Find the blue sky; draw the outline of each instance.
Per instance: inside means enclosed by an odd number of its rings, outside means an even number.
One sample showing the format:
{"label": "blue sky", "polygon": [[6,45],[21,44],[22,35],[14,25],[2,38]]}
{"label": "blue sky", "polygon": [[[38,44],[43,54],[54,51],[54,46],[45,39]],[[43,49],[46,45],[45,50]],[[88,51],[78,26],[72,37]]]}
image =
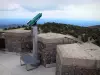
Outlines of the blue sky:
{"label": "blue sky", "polygon": [[10,19],[22,18],[26,19],[24,18],[33,18],[36,14],[40,12],[43,13],[42,19],[57,19],[55,18],[60,19],[70,19],[83,20],[100,21],[100,0],[3,0],[1,1],[0,2],[0,18],[2,19],[6,18],[7,19],[11,18]]}

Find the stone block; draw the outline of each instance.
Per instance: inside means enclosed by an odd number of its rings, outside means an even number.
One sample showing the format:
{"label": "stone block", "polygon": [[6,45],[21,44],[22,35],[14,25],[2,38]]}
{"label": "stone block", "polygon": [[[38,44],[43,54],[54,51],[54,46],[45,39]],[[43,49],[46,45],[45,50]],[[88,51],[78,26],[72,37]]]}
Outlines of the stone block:
{"label": "stone block", "polygon": [[[100,57],[98,55],[94,55],[94,56],[92,55],[96,53],[94,52],[90,53],[85,50],[85,48],[87,48],[84,44],[80,44],[75,43],[73,44],[58,45],[57,47],[57,51],[56,62],[56,75],[98,75],[100,74],[99,70],[100,72],[100,68],[96,66],[99,66],[98,62],[99,63],[98,61],[97,63],[96,57]],[[100,60],[99,58],[98,60]]]}

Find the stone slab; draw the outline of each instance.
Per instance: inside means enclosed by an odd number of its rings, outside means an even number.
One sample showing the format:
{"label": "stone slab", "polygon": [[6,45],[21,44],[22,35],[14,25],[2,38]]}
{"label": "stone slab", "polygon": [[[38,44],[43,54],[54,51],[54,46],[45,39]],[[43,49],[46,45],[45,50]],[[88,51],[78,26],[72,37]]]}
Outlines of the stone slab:
{"label": "stone slab", "polygon": [[9,31],[5,31],[5,36],[7,36],[11,37],[16,36],[16,37],[19,36],[17,37],[25,36],[23,37],[31,35],[31,31],[27,30],[7,30]]}
{"label": "stone slab", "polygon": [[[43,42],[44,43],[59,43],[66,42],[68,39],[75,40],[75,38],[73,36],[60,34],[56,33],[42,33],[38,35],[38,40]],[[64,38],[65,38],[65,39],[64,40]],[[67,39],[66,40],[66,38],[67,38]]]}
{"label": "stone slab", "polygon": [[71,65],[83,67],[93,67],[95,63],[95,58],[94,57],[90,55],[85,51],[83,50],[85,49],[81,48],[79,44],[76,43],[74,44],[58,45],[57,48],[57,53],[60,55],[61,59],[61,64],[64,65]]}
{"label": "stone slab", "polygon": [[84,48],[85,51],[96,59],[96,67],[99,68],[100,68],[100,47],[92,43],[85,43],[80,47]]}
{"label": "stone slab", "polygon": [[89,43],[77,44],[79,43],[74,43],[74,44],[58,45],[57,48],[56,63],[56,75],[99,75],[100,73],[100,62],[99,64],[100,60],[99,56],[100,52],[99,47],[93,44]]}

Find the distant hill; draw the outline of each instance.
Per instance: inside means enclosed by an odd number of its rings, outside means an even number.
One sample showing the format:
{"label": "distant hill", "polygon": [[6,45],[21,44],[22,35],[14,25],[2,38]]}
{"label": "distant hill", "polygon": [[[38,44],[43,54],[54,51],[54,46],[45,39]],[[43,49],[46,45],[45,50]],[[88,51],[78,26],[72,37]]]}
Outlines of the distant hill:
{"label": "distant hill", "polygon": [[100,25],[96,25],[92,26],[89,26],[89,28],[99,28],[100,30]]}
{"label": "distant hill", "polygon": [[11,24],[9,25],[0,25],[0,29],[2,29],[12,27],[22,26],[22,24]]}
{"label": "distant hill", "polygon": [[[56,18],[58,19],[54,18],[55,19],[51,18],[43,18],[45,19],[41,18],[37,23],[39,24],[43,24],[47,22],[53,22],[58,23],[69,24],[81,26],[87,27],[93,25],[100,25],[100,21],[96,21],[84,20],[70,19],[66,19]],[[18,18],[16,19],[12,18],[14,19],[0,19],[0,28],[4,28],[6,26],[7,28],[7,25],[13,25],[14,27],[14,24],[19,25],[27,24],[27,22],[28,22],[33,18],[20,18],[22,19]]]}

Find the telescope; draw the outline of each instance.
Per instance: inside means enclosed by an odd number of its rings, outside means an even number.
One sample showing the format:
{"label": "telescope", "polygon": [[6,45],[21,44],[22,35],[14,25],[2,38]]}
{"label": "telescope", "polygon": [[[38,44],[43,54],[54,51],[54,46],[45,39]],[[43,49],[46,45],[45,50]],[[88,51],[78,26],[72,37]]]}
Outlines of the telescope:
{"label": "telescope", "polygon": [[38,36],[37,38],[38,32],[37,25],[37,21],[42,17],[42,13],[37,14],[32,20],[30,20],[27,24],[27,25],[32,26],[32,30],[33,38],[32,36],[33,40],[33,59],[34,57],[37,61],[38,60],[37,57],[38,56],[37,53],[37,42],[38,38],[37,40]]}
{"label": "telescope", "polygon": [[[40,60],[39,61],[38,57],[37,53],[38,55],[37,50],[37,37],[38,39],[37,34],[38,34],[37,25],[36,25],[38,20],[42,17],[42,13],[37,14],[32,20],[30,20],[27,24],[27,25],[32,26],[33,34],[33,38],[32,36],[33,40],[33,54],[32,52],[33,56],[29,55],[23,55],[22,54],[21,59],[24,63],[29,64],[33,64],[35,68],[36,67],[39,66]],[[26,66],[27,71],[31,70],[29,69],[27,69],[27,64]],[[33,68],[32,67],[32,69],[33,69]]]}
{"label": "telescope", "polygon": [[42,17],[42,13],[37,14],[32,20],[30,20],[27,24],[27,25],[32,26],[36,25],[37,21]]}

